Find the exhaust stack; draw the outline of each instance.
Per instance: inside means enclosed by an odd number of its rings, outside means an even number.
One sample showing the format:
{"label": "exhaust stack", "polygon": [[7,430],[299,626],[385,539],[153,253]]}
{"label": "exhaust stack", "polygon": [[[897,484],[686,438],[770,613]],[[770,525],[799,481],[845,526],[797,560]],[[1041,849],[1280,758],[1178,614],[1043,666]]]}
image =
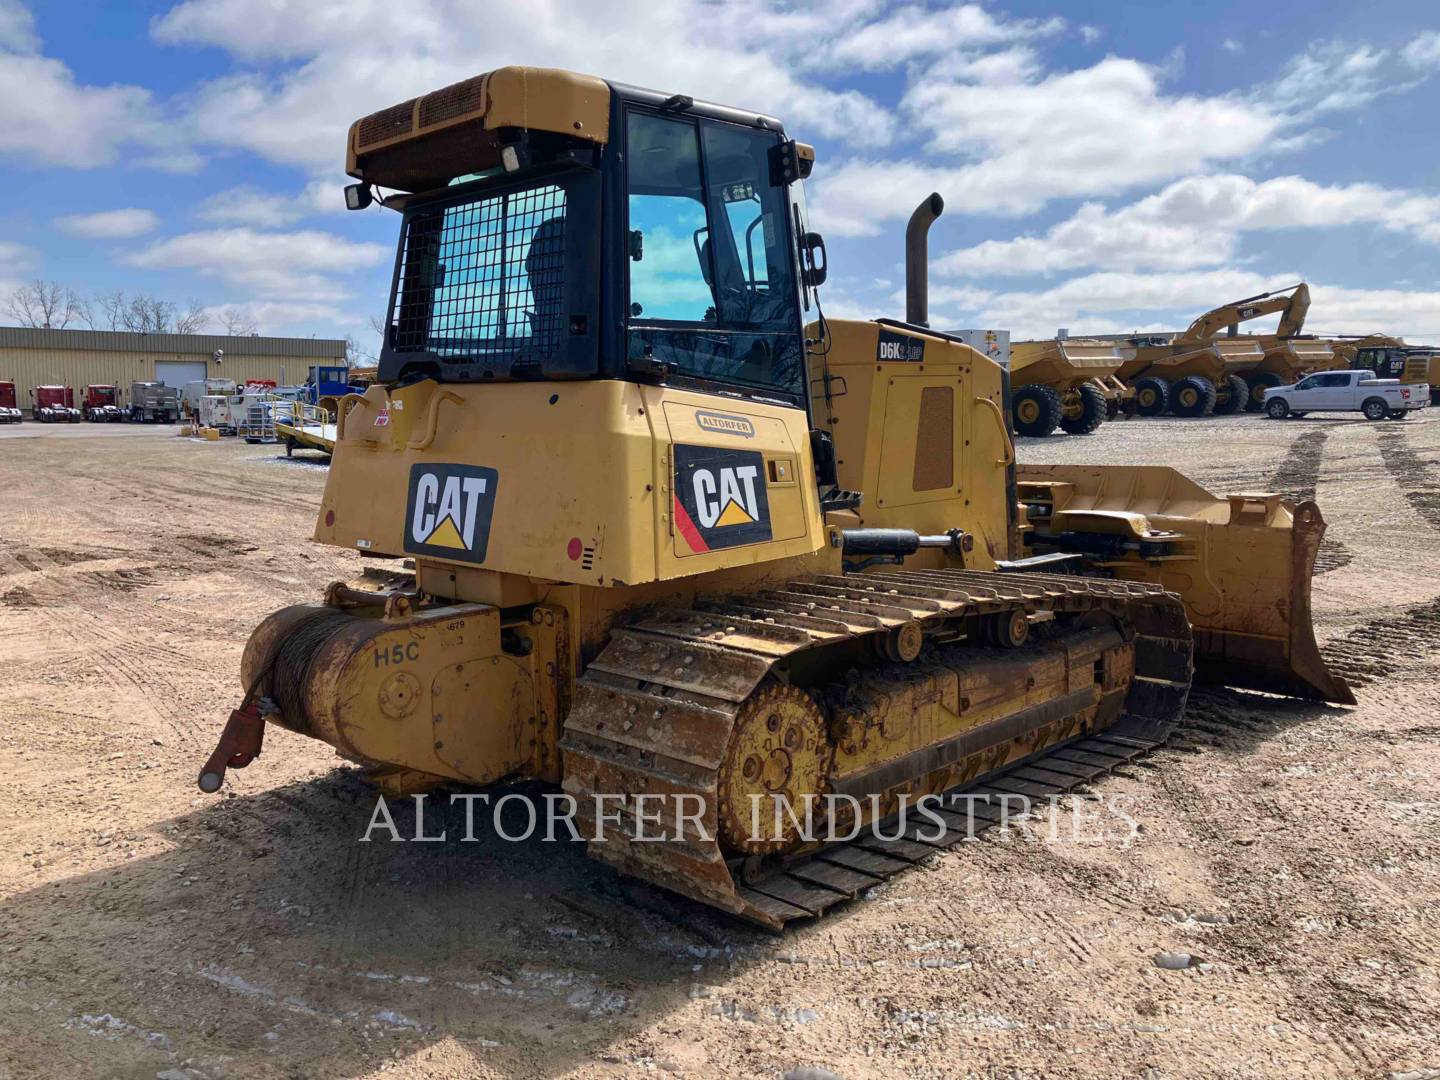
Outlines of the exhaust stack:
{"label": "exhaust stack", "polygon": [[912,213],[906,228],[905,250],[906,260],[906,323],[928,328],[928,232],[932,223],[943,213],[944,201],[938,193],[932,193]]}

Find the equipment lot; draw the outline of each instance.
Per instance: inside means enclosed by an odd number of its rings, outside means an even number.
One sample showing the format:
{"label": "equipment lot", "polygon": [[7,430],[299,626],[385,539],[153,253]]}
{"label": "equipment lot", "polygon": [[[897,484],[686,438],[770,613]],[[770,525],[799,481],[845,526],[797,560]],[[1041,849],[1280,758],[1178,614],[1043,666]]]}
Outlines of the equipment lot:
{"label": "equipment lot", "polygon": [[[843,1076],[1304,1074],[1340,1077],[1439,1067],[1440,983],[1432,946],[1440,926],[1440,646],[1440,413],[1400,423],[1327,415],[1276,423],[1251,416],[1114,423],[1095,436],[1019,440],[1020,460],[1172,465],[1217,492],[1273,489],[1317,499],[1329,525],[1315,584],[1316,633],[1336,670],[1369,674],[1353,710],[1226,690],[1195,690],[1177,742],[1097,789],[1129,796],[1142,831],[1133,845],[986,839],[939,856],[821,920],[773,938],[587,861],[578,845],[504,842],[360,844],[376,797],[321,744],[271,728],[261,767],[230,773],[226,798],[200,796],[194,779],[236,697],[240,648],[260,616],[383,563],[307,543],[326,470],[267,446],[182,440],[169,427],[0,428],[0,754],[10,794],[0,811],[0,1073],[233,1076],[402,1074],[460,1076],[677,1074],[774,1077],[795,1066],[824,1066]],[[1152,962],[1158,952],[1187,952],[1208,965],[1172,972]]]}

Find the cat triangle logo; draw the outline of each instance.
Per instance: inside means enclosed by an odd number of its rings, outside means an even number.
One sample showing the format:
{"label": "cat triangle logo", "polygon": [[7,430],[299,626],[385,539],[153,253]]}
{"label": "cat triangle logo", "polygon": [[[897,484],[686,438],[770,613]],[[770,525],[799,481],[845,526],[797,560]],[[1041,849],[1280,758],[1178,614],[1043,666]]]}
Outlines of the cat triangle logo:
{"label": "cat triangle logo", "polygon": [[406,513],[404,551],[478,563],[485,561],[498,481],[498,471],[489,467],[442,463],[412,465]]}
{"label": "cat triangle logo", "polygon": [[726,506],[715,522],[717,527],[740,525],[754,523],[755,519],[743,509],[739,502],[732,499]]}
{"label": "cat triangle logo", "polygon": [[461,550],[466,550],[466,546],[458,529],[452,517],[446,516],[423,541],[427,544]]}

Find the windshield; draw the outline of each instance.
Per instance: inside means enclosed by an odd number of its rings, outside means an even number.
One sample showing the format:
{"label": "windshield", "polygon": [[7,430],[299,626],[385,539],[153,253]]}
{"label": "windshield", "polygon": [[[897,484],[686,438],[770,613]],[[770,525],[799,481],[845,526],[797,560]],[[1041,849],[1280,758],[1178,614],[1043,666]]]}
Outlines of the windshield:
{"label": "windshield", "polygon": [[628,174],[629,356],[632,361],[650,362],[684,375],[776,390],[798,396],[803,392],[802,344],[786,188],[770,184],[770,152],[779,144],[779,133],[702,119],[635,112],[628,117]]}

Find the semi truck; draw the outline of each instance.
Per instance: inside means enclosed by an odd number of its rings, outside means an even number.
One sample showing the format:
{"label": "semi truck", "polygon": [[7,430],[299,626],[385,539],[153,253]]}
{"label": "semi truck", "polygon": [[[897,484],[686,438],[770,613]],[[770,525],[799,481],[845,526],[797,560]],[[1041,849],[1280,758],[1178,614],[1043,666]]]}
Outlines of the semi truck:
{"label": "semi truck", "polygon": [[45,423],[57,423],[80,422],[82,412],[74,407],[74,393],[72,387],[57,385],[42,385],[32,389],[33,415],[37,421]]}
{"label": "semi truck", "polygon": [[0,423],[19,423],[22,418],[17,402],[15,382],[11,381],[0,381]]}
{"label": "semi truck", "polygon": [[125,414],[120,405],[120,387],[110,384],[93,384],[85,386],[82,402],[82,414],[85,421],[111,423],[124,421]]}
{"label": "semi truck", "polygon": [[179,391],[160,382],[148,381],[134,381],[131,387],[129,418],[132,422],[153,423],[174,423],[179,419]]}

